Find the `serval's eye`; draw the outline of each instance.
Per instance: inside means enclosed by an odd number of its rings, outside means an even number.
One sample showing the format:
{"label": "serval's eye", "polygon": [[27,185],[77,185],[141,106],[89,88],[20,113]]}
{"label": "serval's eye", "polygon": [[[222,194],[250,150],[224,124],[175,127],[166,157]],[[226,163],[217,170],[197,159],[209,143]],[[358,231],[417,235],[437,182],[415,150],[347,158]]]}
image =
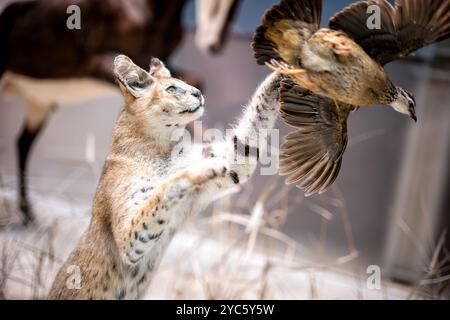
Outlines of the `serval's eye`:
{"label": "serval's eye", "polygon": [[167,88],[166,91],[170,94],[175,94],[176,92],[176,88],[175,86],[171,86]]}
{"label": "serval's eye", "polygon": [[165,90],[170,94],[181,94],[185,92],[186,91],[181,88],[177,86],[170,86]]}

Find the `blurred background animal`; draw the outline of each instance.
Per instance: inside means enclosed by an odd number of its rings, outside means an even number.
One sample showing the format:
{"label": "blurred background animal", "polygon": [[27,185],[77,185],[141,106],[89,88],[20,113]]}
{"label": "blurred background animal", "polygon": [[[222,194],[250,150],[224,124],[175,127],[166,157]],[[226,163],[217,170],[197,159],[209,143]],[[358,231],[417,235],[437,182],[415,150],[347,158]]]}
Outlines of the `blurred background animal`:
{"label": "blurred background animal", "polygon": [[[149,57],[158,56],[165,62],[179,45],[183,37],[184,31],[181,22],[186,0],[167,1],[151,0],[80,0],[76,1],[62,0],[34,0],[30,1],[15,1],[6,5],[0,16],[0,77],[3,77],[3,88],[9,92],[13,92],[24,97],[27,105],[23,129],[17,141],[18,156],[19,202],[24,224],[34,221],[34,215],[28,198],[27,187],[27,161],[31,147],[52,111],[60,105],[70,101],[85,101],[96,96],[109,93],[116,90],[107,84],[114,84],[114,77],[112,73],[112,57],[119,52],[129,56],[140,66],[146,69]],[[237,9],[239,0],[222,0],[218,1],[196,0],[197,12],[197,28],[196,43],[205,54],[218,53],[224,46],[229,25]],[[67,8],[75,3],[80,9],[80,29],[69,29],[66,24],[69,16]],[[201,80],[196,74],[175,70],[174,75],[183,79],[194,86],[201,87]],[[69,95],[68,91],[77,93]]]}

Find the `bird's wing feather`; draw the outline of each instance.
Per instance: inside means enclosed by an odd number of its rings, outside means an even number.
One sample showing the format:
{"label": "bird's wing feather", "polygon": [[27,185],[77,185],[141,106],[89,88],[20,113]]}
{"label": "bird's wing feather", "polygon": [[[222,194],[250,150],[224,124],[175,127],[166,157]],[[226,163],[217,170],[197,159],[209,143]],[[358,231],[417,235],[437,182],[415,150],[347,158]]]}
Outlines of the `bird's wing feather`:
{"label": "bird's wing feather", "polygon": [[295,184],[308,195],[325,192],[335,180],[339,172],[342,161],[342,156],[346,148],[348,140],[347,135],[347,119],[354,106],[343,104],[336,105],[332,100],[318,96],[299,86],[289,79],[284,79],[281,84],[280,93],[281,106],[280,111],[282,118],[290,125],[298,129],[287,135],[285,139],[280,157],[280,175],[289,175],[286,183]]}
{"label": "bird's wing feather", "polygon": [[[450,0],[397,0],[395,8],[386,0],[369,0],[355,3],[347,7],[330,19],[329,25],[331,29],[344,31],[358,43],[368,54],[382,65],[407,56],[417,50],[430,44],[444,40],[450,37]],[[371,14],[367,8],[372,5],[377,5],[381,12],[381,29],[368,29],[367,22]]]}
{"label": "bird's wing feather", "polygon": [[294,66],[299,65],[299,49],[305,41],[309,39],[320,27],[322,8],[322,0],[305,0],[301,1],[295,0],[282,0],[279,4],[275,5],[264,14],[261,25],[257,29],[254,36],[252,44],[253,51],[258,64],[264,64],[273,59],[283,61],[289,65]]}

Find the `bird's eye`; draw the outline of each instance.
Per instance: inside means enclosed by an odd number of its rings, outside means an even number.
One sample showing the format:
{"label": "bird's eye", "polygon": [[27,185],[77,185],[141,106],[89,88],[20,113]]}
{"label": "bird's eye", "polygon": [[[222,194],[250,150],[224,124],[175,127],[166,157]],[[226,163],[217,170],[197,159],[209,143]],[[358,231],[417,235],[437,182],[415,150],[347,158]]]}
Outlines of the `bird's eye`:
{"label": "bird's eye", "polygon": [[170,86],[165,90],[170,94],[181,94],[185,92],[183,89],[177,86]]}

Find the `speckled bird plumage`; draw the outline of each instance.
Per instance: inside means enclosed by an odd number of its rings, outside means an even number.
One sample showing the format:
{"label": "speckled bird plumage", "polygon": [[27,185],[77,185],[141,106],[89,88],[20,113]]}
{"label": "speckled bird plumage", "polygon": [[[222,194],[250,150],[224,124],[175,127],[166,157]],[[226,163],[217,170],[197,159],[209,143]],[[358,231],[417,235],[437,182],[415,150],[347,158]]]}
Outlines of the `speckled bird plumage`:
{"label": "speckled bird plumage", "polygon": [[[330,19],[329,28],[321,28],[322,0],[283,0],[266,12],[255,33],[252,45],[257,62],[289,76],[282,84],[280,97],[281,101],[280,112],[285,121],[298,130],[287,136],[280,159],[280,174],[291,175],[286,182],[297,184],[308,195],[325,192],[336,179],[347,143],[347,119],[350,113],[362,106],[377,104],[391,105],[396,111],[409,115],[415,120],[415,99],[411,93],[394,85],[383,68],[385,64],[404,57],[427,45],[450,38],[450,0],[397,0],[395,6],[384,0],[360,1],[347,7]],[[367,8],[376,4],[380,10],[380,29],[369,29],[367,23],[369,15]]]}

